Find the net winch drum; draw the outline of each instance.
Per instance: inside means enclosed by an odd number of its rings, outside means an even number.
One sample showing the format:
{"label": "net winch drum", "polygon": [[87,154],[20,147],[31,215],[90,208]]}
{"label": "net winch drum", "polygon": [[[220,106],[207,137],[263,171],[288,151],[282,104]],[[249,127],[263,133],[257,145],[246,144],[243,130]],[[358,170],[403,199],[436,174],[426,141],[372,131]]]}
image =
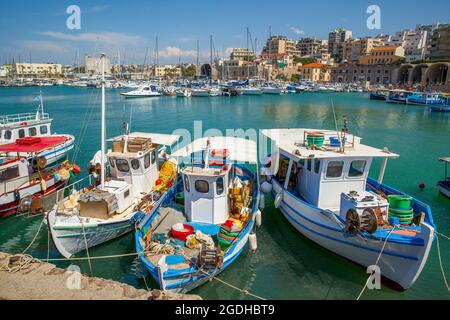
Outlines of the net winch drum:
{"label": "net winch drum", "polygon": [[384,224],[388,219],[389,204],[385,199],[373,193],[365,191],[359,192],[351,191],[347,193],[341,193],[340,216],[345,222],[347,232],[352,233],[357,233],[362,231],[366,231],[370,233],[374,233],[377,230],[378,226]]}

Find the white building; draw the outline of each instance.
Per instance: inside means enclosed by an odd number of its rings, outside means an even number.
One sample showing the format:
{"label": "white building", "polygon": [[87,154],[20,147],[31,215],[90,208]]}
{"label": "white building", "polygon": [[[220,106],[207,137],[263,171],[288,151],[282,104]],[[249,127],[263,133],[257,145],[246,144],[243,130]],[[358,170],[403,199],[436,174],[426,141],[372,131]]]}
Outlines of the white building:
{"label": "white building", "polygon": [[425,60],[428,48],[428,43],[429,35],[427,30],[421,29],[416,28],[416,30],[407,29],[396,33],[391,37],[389,45],[396,46],[401,46],[405,50],[405,54],[406,62],[411,62]]}
{"label": "white building", "polygon": [[[102,65],[101,58],[94,57],[90,56],[85,56],[85,71],[87,74],[94,75],[98,75],[102,74]],[[111,66],[109,58],[105,58],[105,73],[110,74],[111,72]]]}
{"label": "white building", "polygon": [[329,33],[328,44],[328,50],[331,55],[338,61],[340,61],[343,59],[344,51],[344,42],[352,38],[352,31],[346,30],[341,28],[337,28]]}
{"label": "white building", "polygon": [[40,63],[16,63],[15,70],[16,68],[16,74],[21,77],[56,77],[62,75],[62,64]]}
{"label": "white building", "polygon": [[233,48],[231,53],[230,55],[230,59],[233,60],[243,60],[250,59],[251,62],[255,57],[253,50],[245,48]]}
{"label": "white building", "polygon": [[5,67],[0,67],[0,78],[5,78],[7,77],[9,73],[9,69],[8,69]]}

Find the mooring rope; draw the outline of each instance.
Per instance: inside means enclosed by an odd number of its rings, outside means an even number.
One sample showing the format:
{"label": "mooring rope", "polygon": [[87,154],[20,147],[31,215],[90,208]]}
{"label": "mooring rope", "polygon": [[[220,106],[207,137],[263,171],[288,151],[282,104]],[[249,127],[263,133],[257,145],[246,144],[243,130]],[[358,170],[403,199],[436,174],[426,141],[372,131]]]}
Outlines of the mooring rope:
{"label": "mooring rope", "polygon": [[[443,266],[440,249],[439,238],[438,236],[436,238],[438,256],[440,267],[444,282],[447,289],[450,293],[450,288],[447,281],[445,273],[445,270]],[[449,239],[447,236],[443,235],[441,236],[443,236],[448,239]],[[440,235],[442,234],[436,233],[437,235]]]}
{"label": "mooring rope", "polygon": [[25,254],[30,248],[34,243],[36,241],[37,237],[39,234],[43,224],[44,224],[45,218],[41,221],[41,222],[39,226],[39,228],[32,241],[31,242],[22,253],[23,254]]}
{"label": "mooring rope", "polygon": [[[383,253],[389,237],[393,231],[398,227],[396,226],[394,226],[389,232],[384,241],[383,245],[375,263],[375,266],[379,267],[378,266],[379,261]],[[364,292],[367,287],[367,286],[372,275],[370,275],[366,281],[364,286],[356,299],[356,300],[360,300],[360,299]]]}
{"label": "mooring rope", "polygon": [[84,222],[82,220],[81,222],[83,233],[85,246],[86,248],[87,258],[91,274],[92,277],[93,275],[93,271],[92,267],[91,262],[89,251],[88,245],[87,242],[85,230],[84,226]]}
{"label": "mooring rope", "polygon": [[18,255],[13,255],[8,258],[4,264],[0,266],[0,270],[2,270],[6,271],[10,273],[15,273],[28,268],[33,262],[38,261],[38,260],[27,254],[16,254]]}

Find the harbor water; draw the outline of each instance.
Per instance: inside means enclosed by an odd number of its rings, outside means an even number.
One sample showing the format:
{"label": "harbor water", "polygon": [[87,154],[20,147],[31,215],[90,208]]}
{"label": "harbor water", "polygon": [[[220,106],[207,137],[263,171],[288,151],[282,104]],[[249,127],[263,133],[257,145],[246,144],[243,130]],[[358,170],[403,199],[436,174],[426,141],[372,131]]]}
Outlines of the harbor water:
{"label": "harbor water", "polygon": [[[450,156],[450,114],[431,112],[422,106],[391,105],[381,101],[370,101],[367,93],[315,93],[229,97],[193,98],[162,97],[128,100],[120,96],[121,90],[107,90],[107,138],[122,134],[122,122],[130,122],[132,131],[170,133],[181,127],[193,132],[193,121],[202,121],[203,130],[215,127],[223,132],[227,129],[299,128],[336,129],[332,103],[339,123],[346,114],[350,131],[363,138],[363,143],[379,148],[388,147],[391,151],[400,154],[400,158],[388,162],[384,182],[430,204],[438,231],[450,236],[450,200],[439,193],[435,185],[444,175],[444,164],[437,161],[439,157]],[[224,281],[263,297],[274,299],[355,299],[363,287],[368,276],[365,269],[324,249],[297,233],[273,205],[273,198],[266,195],[266,207],[263,212],[263,225],[257,230],[258,250],[254,255],[247,247],[233,265],[219,276]],[[1,115],[34,112],[38,103],[32,99],[42,90],[45,109],[53,119],[52,132],[76,135],[80,148],[74,161],[84,169],[100,145],[100,89],[69,87],[26,87],[22,88],[0,88],[0,111]],[[449,299],[450,295],[445,286],[439,263],[435,240],[424,271],[410,290],[399,292],[383,282],[381,290],[366,290],[362,299]],[[93,275],[127,283],[139,288],[155,287],[155,283],[146,274],[136,257],[121,258],[92,261]],[[21,253],[33,239],[41,224],[43,217],[22,217],[0,219],[0,252]],[[248,297],[216,281],[212,281],[193,291],[205,299],[247,299]],[[91,257],[135,252],[133,233],[88,251]],[[60,258],[43,225],[29,253],[39,258]],[[450,241],[440,238],[441,253],[444,266],[450,279]],[[84,273],[90,274],[89,263],[74,261]],[[372,169],[372,176],[377,178],[380,162],[376,162]],[[69,262],[57,262],[58,267],[69,267]],[[425,189],[419,189],[420,181],[425,183]]]}

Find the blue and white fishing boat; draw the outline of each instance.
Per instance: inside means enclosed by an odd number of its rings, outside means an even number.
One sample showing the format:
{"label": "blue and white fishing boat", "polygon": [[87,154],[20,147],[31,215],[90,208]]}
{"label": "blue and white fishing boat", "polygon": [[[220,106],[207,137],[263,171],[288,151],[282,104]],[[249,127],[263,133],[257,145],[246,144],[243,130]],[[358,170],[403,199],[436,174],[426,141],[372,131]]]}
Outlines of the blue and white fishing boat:
{"label": "blue and white fishing boat", "polygon": [[444,99],[440,97],[440,93],[424,93],[418,92],[420,93],[412,93],[411,95],[407,96],[406,101],[407,104],[416,105],[438,105],[443,103]]}
{"label": "blue and white fishing boat", "polygon": [[[179,170],[179,188],[184,194],[182,205],[174,205],[162,208],[150,215],[146,215],[136,226],[135,239],[137,251],[143,264],[162,290],[185,293],[208,281],[228,267],[240,254],[249,240],[251,249],[256,251],[256,236],[253,231],[255,222],[260,223],[261,214],[258,208],[259,196],[257,171],[252,171],[241,164],[248,163],[255,165],[257,161],[256,143],[250,140],[231,137],[213,137],[196,140],[191,144],[175,152],[172,156],[178,160]],[[201,153],[201,162],[196,160]]]}
{"label": "blue and white fishing boat", "polygon": [[442,103],[437,104],[433,104],[429,105],[429,107],[430,111],[437,112],[450,112],[450,98],[448,97],[447,97],[443,99]]}
{"label": "blue and white fishing boat", "polygon": [[[383,183],[383,177],[388,159],[399,157],[386,148],[382,150],[361,144],[361,138],[351,134],[344,128],[343,132],[307,129],[280,129],[264,130],[263,134],[270,139],[279,150],[273,153],[261,171],[267,177],[261,186],[261,191],[270,192],[275,196],[275,205],[292,225],[303,235],[327,249],[365,267],[378,265],[382,276],[398,284],[404,289],[410,288],[418,278],[427,260],[435,234],[435,228],[430,206]],[[378,181],[369,177],[369,171],[372,163],[375,158],[383,159]]]}
{"label": "blue and white fishing boat", "polygon": [[411,95],[411,92],[404,90],[390,90],[388,95],[386,99],[386,102],[390,103],[401,104],[406,104],[407,102],[408,97]]}
{"label": "blue and white fishing boat", "polygon": [[440,192],[447,197],[450,198],[450,178],[448,175],[448,164],[450,164],[450,157],[443,157],[445,158],[440,158],[439,160],[445,163],[445,174],[444,179],[438,182],[438,187]]}
{"label": "blue and white fishing boat", "polygon": [[369,97],[370,100],[377,100],[386,101],[387,96],[386,95],[385,93],[378,91],[372,91],[374,92],[370,92]]}

